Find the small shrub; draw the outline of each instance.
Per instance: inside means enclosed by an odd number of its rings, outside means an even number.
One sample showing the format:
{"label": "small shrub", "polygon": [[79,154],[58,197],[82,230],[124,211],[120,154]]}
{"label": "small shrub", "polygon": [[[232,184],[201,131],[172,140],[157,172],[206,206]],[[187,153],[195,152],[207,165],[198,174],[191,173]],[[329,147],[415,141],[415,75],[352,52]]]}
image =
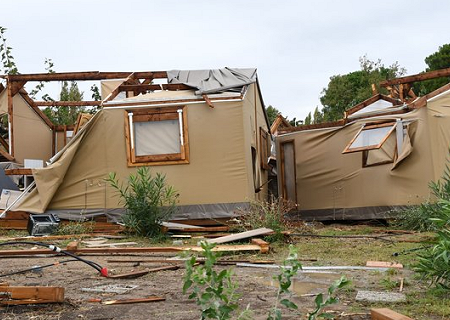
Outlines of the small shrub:
{"label": "small shrub", "polygon": [[446,166],[442,178],[436,182],[430,182],[429,187],[434,201],[429,200],[417,206],[414,206],[407,209],[395,212],[396,217],[395,224],[400,227],[410,230],[425,231],[437,231],[441,227],[437,224],[435,219],[445,219],[450,222],[450,217],[444,211],[443,205],[444,205],[450,201],[450,170],[448,166]]}
{"label": "small shrub", "polygon": [[126,185],[119,182],[115,173],[110,173],[106,180],[119,194],[121,201],[127,210],[127,212],[123,217],[124,224],[134,233],[141,236],[158,237],[161,235],[161,222],[167,220],[175,211],[178,194],[173,187],[167,185],[165,175],[158,173],[153,177],[150,171],[147,167],[140,167],[137,171],[136,175],[131,174]]}
{"label": "small shrub", "polygon": [[[222,320],[231,319],[232,313],[238,309],[238,300],[239,296],[236,292],[238,284],[232,280],[232,271],[226,268],[219,273],[213,268],[219,255],[211,250],[216,246],[202,241],[201,246],[205,257],[205,261],[203,265],[195,267],[196,258],[192,257],[185,262],[186,270],[184,279],[183,292],[185,295],[190,290],[189,299],[195,299],[197,304],[201,309],[201,319],[220,319]],[[240,318],[244,318],[249,312],[244,312]]]}
{"label": "small shrub", "polygon": [[94,229],[95,223],[96,222],[90,221],[86,222],[76,221],[68,221],[70,222],[64,224],[60,224],[57,229],[56,234],[61,235],[70,235],[85,234],[92,233]]}
{"label": "small shrub", "polygon": [[278,307],[278,303],[279,303],[289,309],[293,310],[297,310],[298,306],[287,298],[291,295],[290,289],[292,282],[292,277],[294,277],[302,267],[301,263],[298,260],[298,256],[296,248],[290,244],[289,249],[289,253],[288,257],[284,260],[280,268],[280,273],[273,278],[278,281],[279,285],[279,289],[277,293],[277,298],[275,306],[270,310],[267,320],[278,320],[282,319],[282,310]]}
{"label": "small shrub", "polygon": [[290,228],[290,224],[285,215],[295,207],[293,203],[281,198],[277,199],[273,198],[268,202],[252,201],[247,209],[242,209],[237,212],[240,217],[237,224],[238,228],[243,231],[251,229],[261,228],[263,227],[272,229],[275,233],[274,235],[268,237],[270,242],[281,240],[285,237],[282,233]]}

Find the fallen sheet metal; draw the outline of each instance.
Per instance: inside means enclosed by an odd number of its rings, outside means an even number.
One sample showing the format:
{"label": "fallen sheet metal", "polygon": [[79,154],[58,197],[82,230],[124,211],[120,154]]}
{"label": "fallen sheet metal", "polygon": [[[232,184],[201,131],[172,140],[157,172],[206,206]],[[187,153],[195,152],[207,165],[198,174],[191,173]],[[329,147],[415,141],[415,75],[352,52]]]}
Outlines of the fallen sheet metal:
{"label": "fallen sheet metal", "polygon": [[404,294],[400,293],[388,292],[366,291],[358,291],[357,295],[356,296],[356,301],[380,302],[402,302],[406,301],[406,297]]}
{"label": "fallen sheet metal", "polygon": [[126,286],[120,285],[116,285],[110,284],[108,285],[103,285],[95,287],[89,288],[81,288],[81,291],[85,292],[106,293],[110,293],[123,294],[128,292],[138,287],[138,285],[124,285]]}

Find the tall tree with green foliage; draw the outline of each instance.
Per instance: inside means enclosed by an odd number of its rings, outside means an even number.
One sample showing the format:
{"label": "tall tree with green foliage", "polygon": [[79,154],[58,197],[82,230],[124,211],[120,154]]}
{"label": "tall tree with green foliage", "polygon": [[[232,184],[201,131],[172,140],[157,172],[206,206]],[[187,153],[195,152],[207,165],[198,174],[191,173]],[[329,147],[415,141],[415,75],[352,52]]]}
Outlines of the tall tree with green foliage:
{"label": "tall tree with green foliage", "polygon": [[[441,46],[437,49],[439,50],[425,58],[425,62],[428,66],[425,71],[427,72],[446,68],[450,68],[450,44],[445,44]],[[432,79],[420,82],[413,86],[413,90],[421,96],[425,95],[441,87],[450,82],[450,77],[442,77],[440,78]]]}
{"label": "tall tree with green foliage", "polygon": [[[79,113],[87,111],[85,106],[79,106],[61,107],[55,106],[57,107],[48,107],[43,110],[44,114],[56,125],[70,125],[75,123],[77,119]],[[82,101],[84,92],[80,91],[77,82],[73,81],[71,82],[63,81],[62,84],[59,100],[62,101]]]}
{"label": "tall tree with green foliage", "polygon": [[0,26],[0,53],[2,65],[1,73],[6,74],[18,74],[19,72],[11,52],[12,48],[7,45],[5,35],[7,28]]}
{"label": "tall tree with green foliage", "polygon": [[279,110],[271,105],[270,104],[267,108],[266,106],[266,113],[268,117],[269,123],[271,126],[275,120],[280,112]]}
{"label": "tall tree with green foliage", "polygon": [[304,121],[305,126],[306,125],[310,125],[312,122],[312,116],[310,111]]}
{"label": "tall tree with green foliage", "polygon": [[343,75],[335,75],[331,77],[327,88],[324,88],[320,100],[323,106],[322,112],[323,116],[323,121],[334,121],[343,118],[344,111],[367,99],[372,96],[372,90],[371,85],[375,84],[378,92],[387,93],[386,89],[380,87],[379,83],[384,80],[395,78],[405,74],[406,70],[398,65],[398,61],[386,67],[380,60],[374,61],[369,60],[366,55],[360,58],[360,66],[361,70],[356,71]]}

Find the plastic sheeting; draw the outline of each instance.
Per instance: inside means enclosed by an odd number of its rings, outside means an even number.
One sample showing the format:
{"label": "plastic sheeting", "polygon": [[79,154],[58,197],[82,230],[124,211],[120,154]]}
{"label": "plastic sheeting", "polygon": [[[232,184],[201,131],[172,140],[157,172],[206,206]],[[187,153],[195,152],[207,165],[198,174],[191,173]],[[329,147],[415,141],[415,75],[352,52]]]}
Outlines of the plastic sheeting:
{"label": "plastic sheeting", "polygon": [[167,71],[168,79],[168,83],[181,83],[198,89],[195,93],[198,95],[221,92],[235,89],[240,90],[242,86],[251,84],[256,81],[256,69],[254,68],[241,69],[235,68],[222,68],[224,69],[204,70],[173,70]]}

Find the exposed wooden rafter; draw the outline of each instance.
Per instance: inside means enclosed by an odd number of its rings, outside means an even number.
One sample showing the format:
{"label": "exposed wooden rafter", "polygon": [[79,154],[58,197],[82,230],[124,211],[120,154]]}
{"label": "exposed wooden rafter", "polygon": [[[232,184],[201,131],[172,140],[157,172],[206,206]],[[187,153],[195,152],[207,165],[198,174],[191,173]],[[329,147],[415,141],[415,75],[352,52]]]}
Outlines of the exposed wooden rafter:
{"label": "exposed wooden rafter", "polygon": [[390,102],[394,105],[399,105],[403,103],[399,100],[380,94],[377,94],[373,96],[358,104],[351,108],[346,111],[344,117],[347,118],[348,116],[357,112],[371,104],[379,100],[384,100]]}
{"label": "exposed wooden rafter", "polygon": [[380,86],[385,87],[402,84],[409,84],[414,82],[427,80],[442,77],[450,76],[450,68],[445,68],[447,69],[442,69],[413,75],[409,76],[401,77],[394,79],[383,81],[380,84]]}
{"label": "exposed wooden rafter", "polygon": [[101,105],[101,101],[34,101],[35,106],[58,107],[79,106],[99,106]]}
{"label": "exposed wooden rafter", "polygon": [[[79,72],[57,73],[42,73],[32,74],[4,75],[0,75],[0,78],[6,78],[9,82],[14,81],[88,81],[95,80],[118,79],[128,78],[134,72],[106,72],[92,71],[90,72]],[[135,72],[134,74],[136,79],[145,79],[149,78],[153,79],[160,78],[167,78],[167,71],[148,71],[146,72]]]}

